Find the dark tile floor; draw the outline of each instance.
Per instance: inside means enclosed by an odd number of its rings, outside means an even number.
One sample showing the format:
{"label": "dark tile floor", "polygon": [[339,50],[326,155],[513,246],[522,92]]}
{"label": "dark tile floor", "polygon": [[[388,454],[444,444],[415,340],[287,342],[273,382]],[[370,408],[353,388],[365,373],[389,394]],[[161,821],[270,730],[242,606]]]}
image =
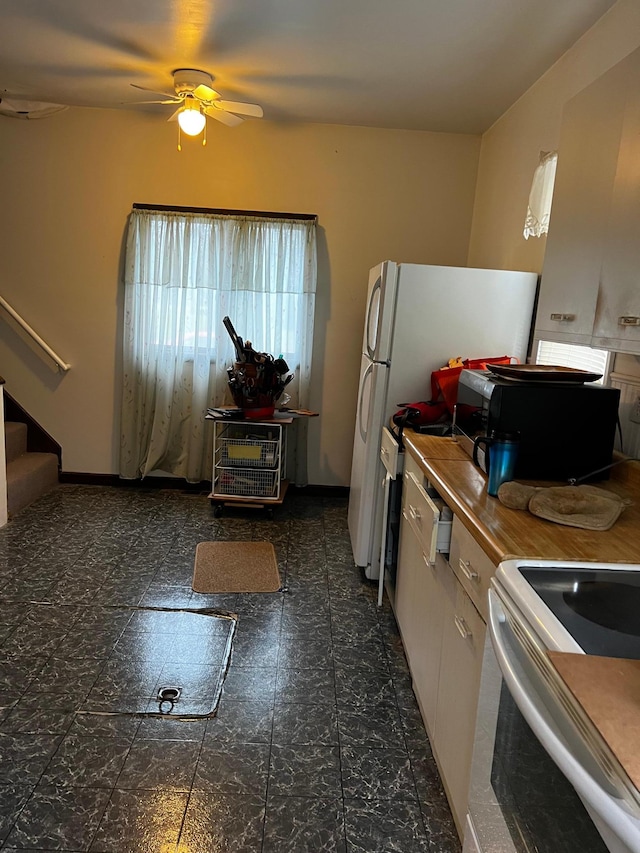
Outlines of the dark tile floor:
{"label": "dark tile floor", "polygon": [[[375,592],[352,565],[344,502],[292,496],[270,521],[252,510],[215,519],[207,498],[174,492],[63,486],[24,511],[0,533],[0,850],[59,850],[98,853],[324,853],[423,853],[454,853],[460,849],[414,697],[397,628],[389,608],[375,609]],[[76,714],[113,663],[103,659],[105,644],[123,641],[121,658],[127,659],[126,634],[136,627],[126,607],[215,607],[239,614],[230,666],[216,718],[196,721]],[[268,539],[274,543],[287,593],[209,596],[193,593],[190,587],[196,543],[214,539]],[[195,643],[193,664],[203,664],[201,644]]]}

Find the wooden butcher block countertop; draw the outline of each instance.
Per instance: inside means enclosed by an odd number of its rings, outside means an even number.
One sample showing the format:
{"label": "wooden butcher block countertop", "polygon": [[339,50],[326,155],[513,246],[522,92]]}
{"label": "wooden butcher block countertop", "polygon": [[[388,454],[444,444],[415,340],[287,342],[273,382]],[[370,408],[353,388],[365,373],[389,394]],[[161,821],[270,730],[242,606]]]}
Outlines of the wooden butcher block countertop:
{"label": "wooden butcher block countertop", "polygon": [[[612,468],[611,479],[595,484],[631,501],[612,528],[607,531],[593,531],[557,524],[534,516],[527,512],[508,508],[486,493],[486,475],[475,465],[461,446],[452,439],[407,432],[403,433],[407,450],[416,460],[425,474],[495,565],[505,559],[516,558],[635,563],[640,564],[640,464],[631,460]],[[557,482],[536,482],[535,485],[556,486],[564,484]]]}
{"label": "wooden butcher block countertop", "polygon": [[640,661],[596,656],[548,651],[550,659],[571,693],[586,714],[590,722],[616,758],[636,789],[640,789]]}

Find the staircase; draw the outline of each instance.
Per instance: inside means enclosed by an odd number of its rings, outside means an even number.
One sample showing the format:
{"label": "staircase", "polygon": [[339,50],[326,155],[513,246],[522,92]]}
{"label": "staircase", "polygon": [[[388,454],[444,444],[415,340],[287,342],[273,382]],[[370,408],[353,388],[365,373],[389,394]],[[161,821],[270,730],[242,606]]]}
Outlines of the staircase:
{"label": "staircase", "polygon": [[5,440],[7,475],[7,508],[10,517],[56,486],[58,482],[58,458],[54,453],[27,452],[27,424],[15,422],[5,422]]}
{"label": "staircase", "polygon": [[10,517],[56,486],[58,482],[58,457],[55,453],[45,452],[27,452],[28,427],[25,422],[4,421],[6,461],[7,498],[7,509]]}

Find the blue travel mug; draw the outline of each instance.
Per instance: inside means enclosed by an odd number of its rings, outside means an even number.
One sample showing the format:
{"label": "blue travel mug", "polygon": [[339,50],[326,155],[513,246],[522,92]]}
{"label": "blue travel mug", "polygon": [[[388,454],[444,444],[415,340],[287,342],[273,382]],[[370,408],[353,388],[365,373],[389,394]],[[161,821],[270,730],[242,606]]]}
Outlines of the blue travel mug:
{"label": "blue travel mug", "polygon": [[519,446],[519,432],[501,432],[493,430],[489,436],[478,437],[474,441],[473,459],[476,465],[479,465],[478,456],[478,449],[481,445],[485,445],[485,462],[488,476],[487,493],[492,496],[496,496],[500,485],[505,482],[512,480],[514,476]]}

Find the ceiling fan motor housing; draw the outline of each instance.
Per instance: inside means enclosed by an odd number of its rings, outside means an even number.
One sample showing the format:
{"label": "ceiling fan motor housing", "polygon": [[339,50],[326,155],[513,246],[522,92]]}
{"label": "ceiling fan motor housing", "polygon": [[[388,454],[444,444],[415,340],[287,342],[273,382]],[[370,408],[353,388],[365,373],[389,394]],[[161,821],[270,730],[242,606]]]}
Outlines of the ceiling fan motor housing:
{"label": "ceiling fan motor housing", "polygon": [[174,82],[174,87],[177,95],[184,96],[191,94],[201,85],[211,88],[213,80],[212,75],[202,71],[190,69],[178,69],[173,72]]}

